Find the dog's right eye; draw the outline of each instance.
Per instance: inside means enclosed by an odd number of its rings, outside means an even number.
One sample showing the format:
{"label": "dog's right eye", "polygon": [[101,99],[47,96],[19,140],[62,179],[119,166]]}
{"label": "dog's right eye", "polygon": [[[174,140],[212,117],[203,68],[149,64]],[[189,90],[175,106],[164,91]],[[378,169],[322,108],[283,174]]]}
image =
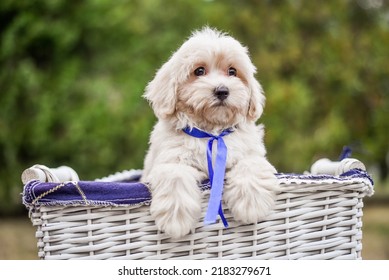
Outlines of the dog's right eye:
{"label": "dog's right eye", "polygon": [[202,76],[206,74],[205,68],[203,67],[199,67],[195,69],[194,74],[197,76]]}

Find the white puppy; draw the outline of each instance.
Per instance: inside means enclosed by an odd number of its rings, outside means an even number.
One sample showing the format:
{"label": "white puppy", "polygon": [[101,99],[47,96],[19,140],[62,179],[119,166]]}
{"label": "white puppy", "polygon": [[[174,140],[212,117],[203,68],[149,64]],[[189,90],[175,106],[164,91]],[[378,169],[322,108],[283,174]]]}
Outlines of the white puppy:
{"label": "white puppy", "polygon": [[[256,69],[249,58],[247,49],[231,37],[216,30],[207,27],[194,33],[171,57],[159,70],[153,80],[148,84],[144,96],[150,103],[158,119],[150,138],[150,147],[144,163],[144,173],[141,180],[149,184],[152,194],[152,202],[149,210],[159,229],[174,238],[186,235],[194,228],[201,215],[201,205],[202,193],[197,185],[209,177],[209,171],[207,163],[207,145],[209,138],[196,138],[184,132],[184,128],[196,128],[213,135],[220,135],[226,128],[233,132],[223,137],[227,150],[223,203],[227,204],[235,220],[245,223],[255,223],[262,219],[270,212],[275,202],[275,193],[278,189],[274,167],[267,161],[265,148],[263,142],[263,127],[254,124],[262,114],[265,98],[260,85],[254,76]],[[217,151],[215,142],[213,151]]]}

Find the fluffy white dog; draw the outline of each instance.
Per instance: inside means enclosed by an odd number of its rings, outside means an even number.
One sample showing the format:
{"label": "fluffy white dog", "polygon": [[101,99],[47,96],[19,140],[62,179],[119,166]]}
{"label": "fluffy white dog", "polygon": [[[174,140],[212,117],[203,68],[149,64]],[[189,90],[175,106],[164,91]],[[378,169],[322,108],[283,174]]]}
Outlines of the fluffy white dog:
{"label": "fluffy white dog", "polygon": [[201,207],[202,193],[197,185],[209,177],[209,167],[207,163],[207,144],[210,138],[195,138],[182,130],[196,129],[218,136],[228,129],[228,133],[222,137],[227,148],[223,196],[223,203],[227,204],[235,220],[244,223],[255,223],[264,218],[271,210],[275,203],[275,194],[278,189],[274,168],[265,157],[266,152],[263,142],[263,127],[254,124],[262,114],[265,99],[261,86],[255,78],[256,69],[249,57],[247,49],[232,37],[213,29],[207,27],[194,33],[171,57],[159,70],[153,80],[148,84],[144,96],[150,103],[158,119],[150,138],[150,147],[144,163],[144,173],[141,180],[149,184],[152,194],[152,202],[149,210],[159,229],[174,238],[179,238],[189,233],[195,226],[201,215]]}

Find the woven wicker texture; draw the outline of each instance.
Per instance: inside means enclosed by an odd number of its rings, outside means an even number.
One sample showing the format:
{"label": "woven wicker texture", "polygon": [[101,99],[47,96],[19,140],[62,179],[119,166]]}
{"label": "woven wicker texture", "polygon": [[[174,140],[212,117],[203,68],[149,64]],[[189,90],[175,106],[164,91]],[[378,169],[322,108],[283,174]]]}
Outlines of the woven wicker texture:
{"label": "woven wicker texture", "polygon": [[[200,220],[192,233],[179,240],[172,240],[157,230],[153,220],[150,216],[148,206],[123,206],[119,207],[105,206],[43,206],[31,209],[31,220],[37,228],[36,236],[38,239],[39,257],[43,259],[360,259],[362,247],[362,198],[372,194],[372,184],[368,179],[355,178],[336,180],[329,178],[318,179],[280,176],[282,192],[278,194],[276,207],[271,215],[257,224],[241,225],[233,220],[228,209],[223,209],[230,226],[226,229],[221,222],[206,226]],[[203,216],[204,216],[209,194],[205,193],[203,201]]]}

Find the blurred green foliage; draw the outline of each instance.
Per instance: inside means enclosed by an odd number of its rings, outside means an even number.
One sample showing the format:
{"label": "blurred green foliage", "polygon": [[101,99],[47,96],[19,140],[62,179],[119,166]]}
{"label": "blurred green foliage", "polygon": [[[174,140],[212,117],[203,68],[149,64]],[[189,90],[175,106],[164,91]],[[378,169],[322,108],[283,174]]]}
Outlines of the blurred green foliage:
{"label": "blurred green foliage", "polygon": [[1,0],[0,5],[0,213],[9,213],[20,207],[21,174],[24,169],[36,163],[51,166],[68,165],[74,168],[83,179],[92,179],[125,169],[142,167],[149,133],[156,119],[147,103],[141,98],[144,88],[159,67],[192,31],[207,24],[228,32],[249,47],[253,61],[259,70],[258,77],[268,95],[265,113],[261,120],[267,127],[266,142],[269,158],[280,172],[303,172],[319,157],[336,158],[345,144],[354,147],[354,155],[368,164],[374,164],[381,167],[383,177],[387,176],[389,88],[389,6],[385,1],[365,0],[292,1],[218,0],[211,1],[101,0],[68,1],[64,0],[39,0],[23,1]]}

